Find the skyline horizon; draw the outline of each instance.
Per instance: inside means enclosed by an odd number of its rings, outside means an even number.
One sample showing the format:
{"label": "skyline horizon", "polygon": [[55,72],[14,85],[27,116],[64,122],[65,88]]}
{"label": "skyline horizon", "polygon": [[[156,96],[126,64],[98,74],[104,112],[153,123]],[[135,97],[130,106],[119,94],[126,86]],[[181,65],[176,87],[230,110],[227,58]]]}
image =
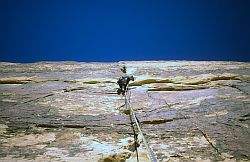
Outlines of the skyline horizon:
{"label": "skyline horizon", "polygon": [[206,60],[204,59],[200,60],[196,60],[178,59],[165,59],[167,60],[161,59],[157,60],[151,59],[153,60],[125,60],[107,61],[91,61],[67,60],[43,60],[31,62],[20,62],[8,61],[4,61],[0,60],[1,63],[17,63],[24,64],[41,63],[58,63],[62,62],[82,63],[111,63],[128,62],[179,62],[177,61],[184,62],[236,62],[249,63],[250,61],[248,60],[239,61],[237,60]]}

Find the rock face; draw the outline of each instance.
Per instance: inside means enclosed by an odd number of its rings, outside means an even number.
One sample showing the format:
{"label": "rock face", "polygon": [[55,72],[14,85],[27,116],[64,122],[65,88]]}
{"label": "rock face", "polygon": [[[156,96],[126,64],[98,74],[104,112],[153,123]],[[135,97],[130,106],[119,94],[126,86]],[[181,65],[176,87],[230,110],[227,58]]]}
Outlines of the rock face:
{"label": "rock face", "polygon": [[[250,160],[250,97],[250,64],[238,62],[155,61],[143,62],[93,63],[61,62],[52,63],[43,62],[28,64],[0,63],[0,161],[78,161],[121,162],[126,161],[131,162],[136,161],[135,144],[133,140],[133,133],[128,114],[129,112],[124,105],[124,97],[116,94],[117,80],[122,74],[119,69],[125,64],[128,69],[128,73],[135,76],[135,81],[130,83],[130,99],[131,105],[135,111],[145,137],[150,147],[154,153],[158,161],[246,161]],[[140,145],[138,145],[139,160],[145,162],[149,160],[145,146],[138,135]]]}

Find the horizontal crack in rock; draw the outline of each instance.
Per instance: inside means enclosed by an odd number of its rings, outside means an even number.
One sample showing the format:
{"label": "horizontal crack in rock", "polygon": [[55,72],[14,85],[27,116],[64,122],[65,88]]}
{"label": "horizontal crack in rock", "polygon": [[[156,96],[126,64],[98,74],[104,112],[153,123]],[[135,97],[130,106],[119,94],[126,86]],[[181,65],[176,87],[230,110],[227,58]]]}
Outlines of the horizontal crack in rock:
{"label": "horizontal crack in rock", "polygon": [[144,121],[141,122],[144,124],[160,124],[173,121],[173,119],[158,119],[158,120]]}
{"label": "horizontal crack in rock", "polygon": [[63,82],[70,83],[74,83],[89,84],[93,84],[108,83],[116,83],[114,81],[104,80],[105,81],[95,80],[84,81],[82,80],[66,80]]}
{"label": "horizontal crack in rock", "polygon": [[21,79],[23,80],[17,79],[0,79],[0,84],[21,84],[34,83],[38,83],[47,82],[60,81],[56,79],[55,80],[51,79],[53,80],[40,80],[26,79]]}
{"label": "horizontal crack in rock", "polygon": [[245,121],[250,120],[250,113],[240,116],[241,117],[237,120],[241,121]]}
{"label": "horizontal crack in rock", "polygon": [[83,90],[87,88],[83,87],[75,87],[77,88],[68,89],[64,89],[64,92],[70,92],[79,90]]}
{"label": "horizontal crack in rock", "polygon": [[141,86],[145,84],[160,83],[173,83],[171,80],[167,79],[158,80],[156,79],[147,79],[145,80],[137,81],[130,83],[130,86]]}
{"label": "horizontal crack in rock", "polygon": [[40,97],[30,100],[23,102],[23,104],[30,103],[28,102],[33,102],[38,100],[41,99],[52,96],[55,94],[53,93]]}
{"label": "horizontal crack in rock", "polygon": [[32,81],[33,80],[0,80],[0,84],[26,84]]}
{"label": "horizontal crack in rock", "polygon": [[205,89],[208,87],[157,87],[155,88],[149,88],[148,91],[183,91],[194,90]]}
{"label": "horizontal crack in rock", "polygon": [[57,124],[59,125],[55,124],[38,124],[34,125],[37,127],[50,128],[62,128],[60,127],[69,128],[86,128],[86,126],[84,125],[72,125],[66,124],[68,125],[63,125],[59,124],[61,125]]}
{"label": "horizontal crack in rock", "polygon": [[177,120],[185,119],[189,119],[189,117],[177,117],[175,118],[167,119],[163,119],[149,120],[145,120],[141,122],[144,124],[162,124],[167,122],[171,122]]}
{"label": "horizontal crack in rock", "polygon": [[241,79],[236,76],[216,76],[218,77],[214,77],[209,80],[213,81],[224,80],[239,80]]}
{"label": "horizontal crack in rock", "polygon": [[196,82],[183,83],[183,84],[190,85],[195,85],[206,84],[212,81],[227,80],[239,80],[241,79],[236,76],[215,76],[217,77],[212,77],[205,80],[196,81]]}

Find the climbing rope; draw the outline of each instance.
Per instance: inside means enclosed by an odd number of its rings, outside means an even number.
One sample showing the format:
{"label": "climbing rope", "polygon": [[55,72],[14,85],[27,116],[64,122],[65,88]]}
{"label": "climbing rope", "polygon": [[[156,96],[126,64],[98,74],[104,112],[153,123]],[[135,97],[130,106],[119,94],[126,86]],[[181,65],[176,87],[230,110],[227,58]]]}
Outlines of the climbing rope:
{"label": "climbing rope", "polygon": [[[137,145],[137,137],[135,129],[132,118],[131,113],[129,113],[130,120],[132,129],[133,130],[134,138],[134,148],[136,152],[137,162],[139,162],[139,159]],[[128,106],[126,96],[125,98],[125,106],[126,110],[128,110]]]}
{"label": "climbing rope", "polygon": [[[132,114],[132,118],[133,117],[136,124],[138,130],[142,137],[143,143],[144,141],[144,144],[146,147],[148,154],[150,158],[151,162],[157,162],[157,160],[154,155],[153,152],[149,146],[144,136],[139,124],[138,120],[134,111],[131,105],[127,95],[129,94],[127,94],[128,90],[128,86],[130,85],[128,85],[125,92],[125,102],[126,108],[129,107],[130,111],[130,117]],[[138,155],[137,148],[136,148],[137,158],[137,162],[138,160]],[[137,145],[137,141],[135,141],[135,148],[136,147],[137,147],[136,145]],[[133,124],[131,120],[132,126]]]}

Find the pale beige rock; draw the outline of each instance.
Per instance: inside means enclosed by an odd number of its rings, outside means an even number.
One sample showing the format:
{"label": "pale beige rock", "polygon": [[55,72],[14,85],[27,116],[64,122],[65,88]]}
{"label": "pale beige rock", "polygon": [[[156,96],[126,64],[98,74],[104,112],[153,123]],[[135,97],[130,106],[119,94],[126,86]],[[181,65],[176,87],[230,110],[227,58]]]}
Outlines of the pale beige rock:
{"label": "pale beige rock", "polygon": [[45,133],[47,134],[35,135],[31,134],[18,137],[14,137],[9,139],[8,138],[4,144],[3,142],[3,146],[12,147],[22,147],[35,145],[41,143],[51,142],[55,140],[55,134],[53,133]]}

